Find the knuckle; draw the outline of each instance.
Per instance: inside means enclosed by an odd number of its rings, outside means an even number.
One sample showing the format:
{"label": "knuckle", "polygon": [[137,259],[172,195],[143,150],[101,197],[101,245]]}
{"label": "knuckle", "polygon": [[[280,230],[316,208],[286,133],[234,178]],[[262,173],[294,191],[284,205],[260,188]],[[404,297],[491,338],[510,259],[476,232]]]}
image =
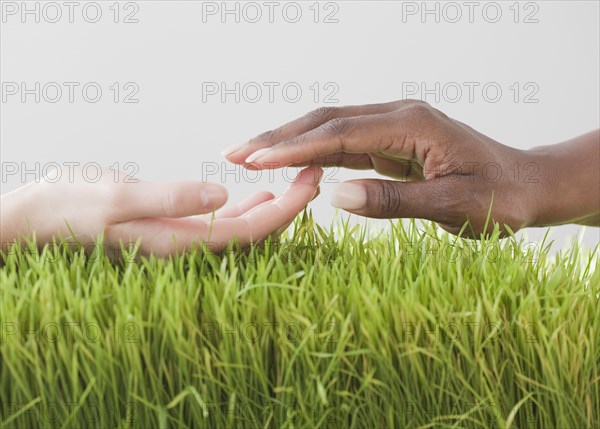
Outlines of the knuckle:
{"label": "knuckle", "polygon": [[398,189],[392,182],[386,181],[379,181],[379,189],[376,193],[377,197],[376,203],[382,217],[387,218],[394,217],[398,210],[401,204],[401,197]]}
{"label": "knuckle", "polygon": [[431,121],[443,119],[448,119],[448,116],[439,110],[435,108],[428,103],[424,101],[418,100],[407,100],[409,101],[404,109],[408,115],[421,121],[426,120]]}
{"label": "knuckle", "polygon": [[334,118],[338,112],[338,108],[334,107],[320,107],[308,113],[305,117],[309,122],[326,122]]}
{"label": "knuckle", "polygon": [[168,189],[165,195],[162,202],[162,211],[167,218],[176,217],[177,211],[177,198],[175,194],[172,189]]}
{"label": "knuckle", "polygon": [[322,125],[322,128],[325,133],[331,136],[338,136],[345,135],[349,134],[352,130],[353,125],[351,120],[346,118],[335,118],[327,122]]}
{"label": "knuckle", "polygon": [[441,129],[444,129],[442,122],[439,122],[446,116],[428,104],[423,102],[421,103],[412,104],[401,110],[400,109],[399,115],[402,121],[408,121],[414,126],[422,128],[423,130],[427,130],[427,135],[431,136],[439,133]]}
{"label": "knuckle", "polygon": [[250,139],[249,143],[252,144],[260,144],[266,142],[271,142],[276,141],[281,132],[280,128],[270,130],[266,131],[251,139]]}
{"label": "knuckle", "polygon": [[95,187],[95,193],[104,198],[110,205],[118,207],[126,202],[129,196],[128,193],[128,189],[124,183],[119,182],[117,183],[97,183],[93,184]]}
{"label": "knuckle", "polygon": [[114,219],[119,218],[125,208],[131,205],[131,195],[129,186],[133,186],[131,184],[119,183],[110,184],[102,183],[96,183],[95,194],[99,196],[101,200],[105,201],[106,213],[107,218]]}
{"label": "knuckle", "polygon": [[406,109],[410,111],[414,116],[421,117],[430,115],[433,113],[433,109],[428,103],[421,101],[414,101],[407,105]]}
{"label": "knuckle", "polygon": [[401,106],[404,108],[410,108],[418,106],[420,106],[420,108],[431,108],[431,106],[426,102],[422,100],[418,99],[404,99],[406,100],[401,100]]}

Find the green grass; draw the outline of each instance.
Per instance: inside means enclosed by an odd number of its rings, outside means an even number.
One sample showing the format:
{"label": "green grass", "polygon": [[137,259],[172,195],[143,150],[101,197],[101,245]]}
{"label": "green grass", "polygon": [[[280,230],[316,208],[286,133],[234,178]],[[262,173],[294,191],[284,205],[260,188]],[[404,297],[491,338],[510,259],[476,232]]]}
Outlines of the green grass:
{"label": "green grass", "polygon": [[242,252],[231,246],[222,256],[195,250],[167,260],[147,259],[111,262],[99,252],[88,255],[59,244],[38,250],[4,249],[0,271],[0,427],[84,428],[278,427],[493,427],[598,428],[600,419],[600,275],[597,247],[592,251],[575,246],[549,259],[547,242],[534,248],[512,238],[499,241],[497,232],[482,241],[456,239],[430,225],[393,223],[390,232],[370,237],[362,227],[322,230],[306,214],[289,236]]}

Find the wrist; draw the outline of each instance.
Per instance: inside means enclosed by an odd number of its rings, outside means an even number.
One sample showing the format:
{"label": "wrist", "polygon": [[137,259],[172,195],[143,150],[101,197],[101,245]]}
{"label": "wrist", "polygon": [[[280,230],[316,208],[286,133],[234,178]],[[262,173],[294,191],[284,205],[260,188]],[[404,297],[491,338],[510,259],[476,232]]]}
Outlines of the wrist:
{"label": "wrist", "polygon": [[537,147],[527,151],[527,158],[532,162],[536,172],[533,182],[527,184],[533,192],[529,192],[534,208],[534,220],[530,226],[539,227],[570,223],[589,224],[596,222],[600,213],[600,198],[598,165],[599,161],[598,150],[600,146],[594,145],[594,141],[589,139],[588,135],[570,141],[554,145]]}

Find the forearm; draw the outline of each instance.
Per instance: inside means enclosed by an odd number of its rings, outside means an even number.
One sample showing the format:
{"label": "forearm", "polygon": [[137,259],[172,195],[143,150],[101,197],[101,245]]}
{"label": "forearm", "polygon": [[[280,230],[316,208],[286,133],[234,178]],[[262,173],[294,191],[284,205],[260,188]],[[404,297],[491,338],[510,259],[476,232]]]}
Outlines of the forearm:
{"label": "forearm", "polygon": [[529,151],[538,172],[532,185],[536,187],[535,200],[537,207],[537,214],[535,222],[532,226],[544,226],[574,223],[583,225],[600,226],[600,129],[559,144],[534,148]]}

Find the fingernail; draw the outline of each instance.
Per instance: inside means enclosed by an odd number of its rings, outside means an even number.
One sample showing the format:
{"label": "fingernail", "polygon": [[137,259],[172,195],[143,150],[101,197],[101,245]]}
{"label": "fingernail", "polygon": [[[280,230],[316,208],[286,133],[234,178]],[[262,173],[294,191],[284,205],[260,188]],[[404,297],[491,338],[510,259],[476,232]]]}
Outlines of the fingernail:
{"label": "fingernail", "polygon": [[249,164],[255,162],[269,151],[272,149],[270,148],[263,148],[253,153],[246,158],[245,163]]}
{"label": "fingernail", "polygon": [[223,156],[228,156],[234,153],[243,148],[246,144],[247,143],[240,143],[231,146],[222,151],[221,154]]}
{"label": "fingernail", "polygon": [[318,167],[309,167],[300,171],[292,183],[288,187],[288,189],[295,185],[300,184],[314,186],[318,186],[319,183],[324,173],[322,168]]}
{"label": "fingernail", "polygon": [[227,199],[227,190],[223,186],[215,184],[210,183],[206,183],[202,188],[201,199],[203,207],[208,207],[217,205]]}
{"label": "fingernail", "polygon": [[354,183],[341,183],[334,188],[331,200],[332,206],[345,210],[357,210],[365,207],[367,202],[367,195],[365,187]]}

